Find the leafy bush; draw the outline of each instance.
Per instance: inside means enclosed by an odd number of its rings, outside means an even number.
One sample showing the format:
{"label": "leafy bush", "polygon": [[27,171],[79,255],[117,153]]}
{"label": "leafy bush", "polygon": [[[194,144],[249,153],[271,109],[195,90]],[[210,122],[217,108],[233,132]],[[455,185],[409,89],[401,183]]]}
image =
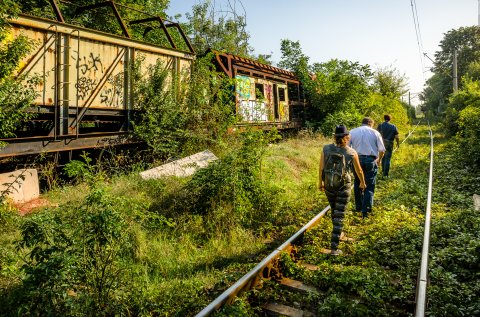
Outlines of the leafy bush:
{"label": "leafy bush", "polygon": [[[174,157],[183,153],[188,153],[211,146],[220,140],[234,120],[233,111],[232,82],[225,76],[214,71],[211,62],[211,55],[196,60],[192,74],[180,74],[181,80],[173,76],[161,61],[154,66],[149,67],[146,78],[140,82],[136,99],[136,109],[141,110],[134,124],[135,135],[147,143],[156,155],[162,158]],[[189,75],[190,79],[186,79]]]}
{"label": "leafy bush", "polygon": [[226,205],[232,208],[233,212],[246,224],[250,224],[256,214],[266,216],[273,205],[273,201],[268,198],[271,193],[265,185],[261,178],[261,167],[260,163],[265,152],[266,143],[270,140],[261,132],[250,132],[242,135],[243,145],[236,151],[229,154],[220,161],[214,164],[209,168],[199,171],[187,185],[188,190],[193,194],[194,204],[191,211],[201,213],[207,213],[214,210],[215,206],[220,205]]}
{"label": "leafy bush", "polygon": [[444,123],[448,135],[455,137],[461,149],[458,153],[465,163],[472,164],[477,168],[480,167],[480,161],[477,154],[480,148],[478,145],[478,137],[480,136],[478,130],[478,121],[480,118],[480,82],[469,78],[466,78],[462,89],[452,95],[447,109]]}
{"label": "leafy bush", "polygon": [[177,100],[175,90],[171,89],[173,80],[170,72],[160,60],[157,64],[148,68],[147,79],[140,82],[138,89],[137,108],[140,112],[134,124],[134,130],[136,135],[142,139],[151,147],[154,152],[162,157],[166,157],[173,156],[179,152],[181,144],[185,138],[185,116],[181,107]]}
{"label": "leafy bush", "polygon": [[478,128],[478,124],[480,121],[480,106],[469,105],[464,109],[459,112],[459,117],[457,121],[458,123],[459,131],[457,134],[457,139],[463,149],[463,156],[467,161],[472,163],[476,168],[480,167],[480,158],[477,153],[480,153],[480,145],[478,141],[480,137],[480,129]]}
{"label": "leafy bush", "polygon": [[22,303],[19,309],[20,314],[32,313],[40,315],[70,315],[74,314],[97,315],[113,315],[121,310],[120,295],[126,283],[121,274],[123,265],[120,259],[131,257],[133,253],[131,239],[128,233],[128,225],[124,217],[114,207],[116,199],[111,197],[101,188],[94,188],[82,205],[69,207],[67,215],[44,213],[35,214],[22,225],[22,238],[18,244],[19,250],[29,250],[22,269],[24,273]]}
{"label": "leafy bush", "polygon": [[23,77],[15,78],[14,75],[18,67],[21,60],[33,49],[33,42],[24,36],[20,36],[13,38],[6,18],[13,18],[18,12],[18,5],[11,1],[7,1],[7,3],[3,3],[0,9],[0,108],[0,138],[14,137],[16,129],[27,119],[33,116],[25,111],[36,97],[35,86],[38,80]]}
{"label": "leafy bush", "polygon": [[359,113],[355,111],[348,112],[338,111],[326,115],[325,119],[321,122],[320,128],[324,136],[330,136],[333,134],[336,125],[343,124],[349,129],[352,129],[356,127],[362,122],[363,116]]}
{"label": "leafy bush", "polygon": [[390,114],[392,117],[392,122],[400,129],[406,130],[408,126],[409,120],[408,109],[398,99],[394,99],[384,96],[377,94],[372,94],[371,98],[369,102],[369,106],[364,111],[364,113],[374,119],[375,123],[378,124],[384,121],[383,114]]}

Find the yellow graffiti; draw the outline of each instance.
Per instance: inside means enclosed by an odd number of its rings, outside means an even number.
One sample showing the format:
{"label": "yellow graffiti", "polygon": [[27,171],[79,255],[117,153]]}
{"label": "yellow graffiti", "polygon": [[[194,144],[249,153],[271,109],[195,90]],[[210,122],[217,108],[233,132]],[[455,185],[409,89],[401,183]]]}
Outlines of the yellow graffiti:
{"label": "yellow graffiti", "polygon": [[284,102],[280,102],[279,105],[279,111],[280,121],[289,121],[289,116],[288,105]]}

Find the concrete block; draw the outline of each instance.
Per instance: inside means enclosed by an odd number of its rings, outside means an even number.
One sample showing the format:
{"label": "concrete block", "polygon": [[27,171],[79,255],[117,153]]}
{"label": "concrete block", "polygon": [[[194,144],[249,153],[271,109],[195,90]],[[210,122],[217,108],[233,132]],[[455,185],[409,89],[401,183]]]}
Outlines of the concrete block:
{"label": "concrete block", "polygon": [[480,195],[474,194],[473,197],[474,207],[476,211],[479,211],[480,209]]}
{"label": "concrete block", "polygon": [[39,188],[38,174],[36,169],[24,169],[6,173],[0,174],[0,193],[5,195],[10,198],[16,203],[23,203],[39,198],[40,193]]}
{"label": "concrete block", "polygon": [[213,153],[206,149],[205,151],[197,153],[193,155],[162,165],[158,167],[141,172],[140,175],[144,180],[151,179],[155,179],[167,176],[187,177],[194,174],[198,169],[206,167],[213,161],[218,159]]}

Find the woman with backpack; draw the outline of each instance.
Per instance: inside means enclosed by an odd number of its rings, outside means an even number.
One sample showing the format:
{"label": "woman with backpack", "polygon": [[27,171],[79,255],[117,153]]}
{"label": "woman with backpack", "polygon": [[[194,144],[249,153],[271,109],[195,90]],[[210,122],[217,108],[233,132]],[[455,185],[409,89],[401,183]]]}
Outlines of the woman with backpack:
{"label": "woman with backpack", "polygon": [[360,163],[359,158],[356,151],[347,145],[350,139],[349,130],[343,125],[336,126],[334,137],[336,143],[324,146],[321,156],[319,169],[320,181],[320,190],[325,192],[332,211],[332,222],[333,226],[331,240],[331,254],[336,255],[342,254],[342,250],[338,250],[338,246],[343,227],[343,222],[346,208],[351,196],[352,182],[352,178],[350,174],[353,168],[360,181],[360,189],[365,189],[366,185],[363,172]]}

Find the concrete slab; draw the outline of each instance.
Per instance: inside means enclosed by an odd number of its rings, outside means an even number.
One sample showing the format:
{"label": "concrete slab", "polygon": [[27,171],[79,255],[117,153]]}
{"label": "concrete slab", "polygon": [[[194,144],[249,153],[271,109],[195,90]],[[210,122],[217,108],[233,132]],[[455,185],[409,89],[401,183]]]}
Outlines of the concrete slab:
{"label": "concrete slab", "polygon": [[39,198],[40,194],[39,187],[38,174],[36,169],[24,169],[6,173],[0,174],[0,193],[12,199],[16,203],[24,203]]}
{"label": "concrete slab", "polygon": [[140,175],[144,180],[161,178],[162,177],[169,176],[186,177],[194,174],[198,169],[207,167],[210,163],[218,159],[213,153],[207,150],[184,158],[156,167],[152,169],[141,172]]}
{"label": "concrete slab", "polygon": [[319,294],[320,292],[317,288],[309,285],[304,284],[303,282],[287,278],[282,278],[279,282],[281,286],[290,290],[303,293],[306,294],[310,293]]}
{"label": "concrete slab", "polygon": [[278,316],[297,317],[302,317],[304,316],[304,312],[305,311],[281,304],[273,303],[268,303],[263,306],[263,310],[266,312],[267,316]]}
{"label": "concrete slab", "polygon": [[473,196],[474,208],[477,212],[478,211],[480,210],[480,195],[474,194]]}

